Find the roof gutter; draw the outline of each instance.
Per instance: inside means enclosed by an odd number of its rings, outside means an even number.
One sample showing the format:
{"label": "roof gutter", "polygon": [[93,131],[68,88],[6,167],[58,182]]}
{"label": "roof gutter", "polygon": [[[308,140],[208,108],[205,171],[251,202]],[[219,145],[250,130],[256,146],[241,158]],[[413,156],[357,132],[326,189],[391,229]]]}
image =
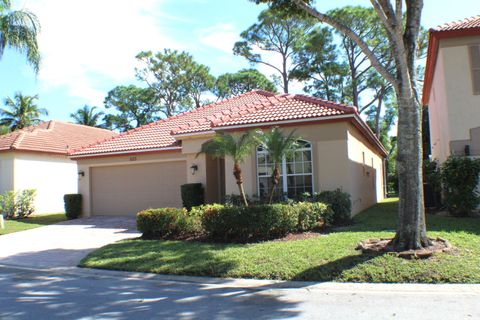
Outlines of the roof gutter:
{"label": "roof gutter", "polygon": [[158,148],[153,149],[133,150],[120,151],[112,152],[98,153],[73,155],[69,155],[69,158],[74,159],[84,158],[99,157],[107,156],[124,155],[130,154],[149,153],[159,152],[166,151],[171,151],[180,150],[182,149],[181,145],[176,147],[172,147]]}

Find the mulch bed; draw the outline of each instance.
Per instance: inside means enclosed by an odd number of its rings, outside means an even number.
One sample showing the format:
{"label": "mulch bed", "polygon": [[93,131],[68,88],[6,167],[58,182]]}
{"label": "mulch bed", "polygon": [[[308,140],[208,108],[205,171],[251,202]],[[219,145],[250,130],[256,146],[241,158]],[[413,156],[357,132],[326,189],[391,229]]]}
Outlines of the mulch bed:
{"label": "mulch bed", "polygon": [[432,255],[442,253],[448,252],[452,252],[454,249],[447,240],[437,237],[436,239],[430,238],[432,244],[430,247],[421,249],[404,251],[400,252],[396,252],[393,248],[391,244],[391,238],[370,239],[362,241],[359,243],[356,249],[362,251],[362,253],[389,253],[397,255],[399,257],[407,259],[423,259],[430,258]]}
{"label": "mulch bed", "polygon": [[150,240],[177,240],[191,242],[221,243],[255,243],[267,241],[286,241],[301,240],[319,237],[323,234],[322,233],[316,232],[304,232],[302,233],[290,233],[281,238],[274,239],[268,240],[257,240],[233,241],[229,240],[215,239],[211,238],[204,234],[191,235],[187,236],[165,237],[162,238],[158,237],[146,237],[142,236],[137,239]]}
{"label": "mulch bed", "polygon": [[273,240],[274,241],[284,241],[301,240],[319,237],[323,234],[316,232],[304,232],[302,233],[292,233],[288,234],[285,236],[284,237]]}

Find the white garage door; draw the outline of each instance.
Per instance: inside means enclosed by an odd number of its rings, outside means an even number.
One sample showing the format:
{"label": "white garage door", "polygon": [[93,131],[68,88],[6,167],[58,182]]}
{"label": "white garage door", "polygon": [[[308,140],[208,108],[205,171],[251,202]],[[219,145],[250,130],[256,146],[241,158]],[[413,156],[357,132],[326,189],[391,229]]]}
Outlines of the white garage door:
{"label": "white garage door", "polygon": [[170,207],[182,207],[180,190],[180,186],[186,182],[186,161],[174,161],[167,162],[117,166],[101,167],[93,167],[91,173],[92,211],[94,215],[135,215],[138,211],[149,208]]}

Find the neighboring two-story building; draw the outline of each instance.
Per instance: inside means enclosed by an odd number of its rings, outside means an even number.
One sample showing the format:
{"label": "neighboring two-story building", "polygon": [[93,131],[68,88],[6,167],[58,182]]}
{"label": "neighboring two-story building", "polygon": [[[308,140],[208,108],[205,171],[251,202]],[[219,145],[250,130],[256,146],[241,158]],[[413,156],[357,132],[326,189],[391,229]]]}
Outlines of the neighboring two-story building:
{"label": "neighboring two-story building", "polygon": [[480,156],[480,15],[465,20],[446,24],[430,30],[429,44],[423,92],[423,105],[429,107],[430,137],[432,158],[442,163],[451,155]]}

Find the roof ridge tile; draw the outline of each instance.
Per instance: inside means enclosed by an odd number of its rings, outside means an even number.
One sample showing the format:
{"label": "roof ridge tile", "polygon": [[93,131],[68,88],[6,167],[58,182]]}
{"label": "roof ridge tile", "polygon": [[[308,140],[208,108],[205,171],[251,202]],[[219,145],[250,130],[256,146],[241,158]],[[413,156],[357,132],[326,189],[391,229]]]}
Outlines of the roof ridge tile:
{"label": "roof ridge tile", "polygon": [[449,31],[456,30],[469,29],[476,28],[480,28],[480,15],[475,15],[477,16],[473,16],[449,22],[439,25],[437,27],[430,29],[435,32]]}
{"label": "roof ridge tile", "polygon": [[16,138],[14,140],[11,145],[11,149],[18,149],[25,136],[25,132],[20,132]]}

